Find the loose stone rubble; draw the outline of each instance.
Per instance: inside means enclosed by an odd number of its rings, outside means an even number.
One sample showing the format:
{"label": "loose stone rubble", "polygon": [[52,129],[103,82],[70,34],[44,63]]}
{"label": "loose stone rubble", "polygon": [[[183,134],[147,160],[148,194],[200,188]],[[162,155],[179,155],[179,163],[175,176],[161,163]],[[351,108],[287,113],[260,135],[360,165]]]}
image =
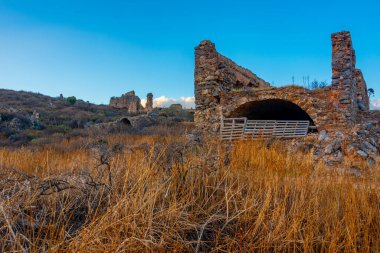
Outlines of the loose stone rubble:
{"label": "loose stone rubble", "polygon": [[298,86],[272,87],[269,83],[217,52],[214,44],[206,40],[201,42],[195,49],[195,102],[196,106],[195,121],[198,128],[214,134],[218,133],[221,117],[246,117],[250,119],[266,119],[309,120],[311,125],[315,127],[319,133],[315,145],[315,157],[324,160],[328,164],[337,164],[342,162],[344,156],[349,155],[366,160],[369,166],[374,165],[379,160],[380,142],[380,112],[369,110],[369,100],[366,83],[361,70],[356,68],[356,58],[349,32],[343,31],[332,34],[332,79],[331,86],[311,90]]}

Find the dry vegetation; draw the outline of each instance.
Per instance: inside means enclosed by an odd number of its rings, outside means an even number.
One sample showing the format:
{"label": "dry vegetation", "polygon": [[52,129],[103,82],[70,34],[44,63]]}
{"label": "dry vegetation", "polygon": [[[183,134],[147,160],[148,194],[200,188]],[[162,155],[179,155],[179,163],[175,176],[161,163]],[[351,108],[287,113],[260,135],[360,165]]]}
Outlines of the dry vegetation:
{"label": "dry vegetation", "polygon": [[[123,111],[111,108],[104,105],[96,105],[78,99],[75,104],[70,104],[66,99],[57,97],[51,97],[37,93],[29,92],[0,89],[0,146],[11,146],[18,147],[33,142],[48,142],[48,139],[54,136],[54,139],[74,134],[80,130],[85,128],[86,124],[93,124],[109,122],[126,115]],[[39,118],[34,124],[31,120],[34,111],[39,114]]]}
{"label": "dry vegetation", "polygon": [[182,135],[112,135],[88,138],[77,138],[46,146],[21,148],[16,150],[0,149],[0,251],[59,252],[165,252],[169,251],[184,252],[285,252],[380,252],[380,193],[379,189],[380,167],[371,170],[363,169],[363,177],[345,175],[312,163],[311,155],[298,152],[292,152],[279,143],[269,144],[256,142],[238,143],[229,154],[219,142],[210,140],[200,143],[188,140]]}
{"label": "dry vegetation", "polygon": [[[118,109],[105,105],[98,105],[89,103],[79,99],[73,104],[66,100],[69,98],[51,97],[37,93],[21,91],[17,91],[0,89],[0,147],[20,147],[26,145],[37,145],[53,143],[79,136],[87,136],[97,129],[100,125],[114,123],[127,116],[131,117],[139,115],[146,115],[146,113],[129,113],[123,109]],[[189,122],[193,120],[193,114],[185,110],[172,108],[157,108],[148,114],[150,121],[163,125],[173,124],[179,122]],[[144,132],[143,129],[147,125],[137,124],[128,129],[123,126],[125,124],[115,124],[108,127],[108,132],[119,133]],[[94,128],[92,131],[88,128]]]}

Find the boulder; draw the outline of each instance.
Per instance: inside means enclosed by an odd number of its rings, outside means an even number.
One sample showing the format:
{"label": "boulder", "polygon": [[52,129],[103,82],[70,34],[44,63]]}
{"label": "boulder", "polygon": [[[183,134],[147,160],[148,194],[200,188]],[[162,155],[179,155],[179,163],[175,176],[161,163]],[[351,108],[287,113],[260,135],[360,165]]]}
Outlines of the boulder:
{"label": "boulder", "polygon": [[324,149],[325,154],[332,154],[341,149],[341,140],[338,139],[336,140],[332,143],[326,146],[325,151]]}
{"label": "boulder", "polygon": [[371,136],[370,138],[369,136],[369,140],[372,145],[378,148],[380,147],[379,138],[376,136]]}
{"label": "boulder", "polygon": [[376,155],[378,155],[378,151],[377,148],[368,142],[367,141],[363,141],[362,146],[361,144],[361,149],[367,153],[372,153]]}
{"label": "boulder", "polygon": [[357,153],[358,155],[364,158],[367,158],[368,156],[369,155],[365,152],[361,150],[358,150]]}
{"label": "boulder", "polygon": [[321,130],[318,138],[319,141],[329,141],[330,139],[331,138],[327,135],[327,131],[326,130],[322,130],[322,132]]}

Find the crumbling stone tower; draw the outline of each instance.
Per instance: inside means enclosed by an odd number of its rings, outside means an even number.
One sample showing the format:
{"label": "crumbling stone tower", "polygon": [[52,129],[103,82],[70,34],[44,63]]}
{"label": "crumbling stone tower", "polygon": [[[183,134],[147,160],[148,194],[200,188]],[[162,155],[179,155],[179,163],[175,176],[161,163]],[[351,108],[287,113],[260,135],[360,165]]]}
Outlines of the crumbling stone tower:
{"label": "crumbling stone tower", "polygon": [[221,117],[245,117],[249,119],[280,120],[309,120],[311,125],[319,130],[330,129],[346,129],[351,127],[357,122],[361,112],[370,110],[366,84],[361,71],[355,68],[356,61],[350,33],[344,30],[343,32],[332,34],[332,85],[321,89],[310,90],[300,86],[271,87],[269,83],[258,77],[250,71],[240,66],[217,52],[214,44],[209,41],[202,41],[195,49],[195,68],[194,77],[196,110],[195,115],[195,123],[200,128],[212,132],[218,132]]}
{"label": "crumbling stone tower", "polygon": [[152,111],[153,109],[153,95],[152,93],[148,93],[147,96],[147,98],[145,108],[148,111]]}
{"label": "crumbling stone tower", "polygon": [[342,123],[355,123],[357,118],[358,109],[363,110],[369,110],[369,102],[366,85],[361,71],[356,68],[356,58],[352,43],[350,32],[344,31],[338,33],[332,34],[332,92],[339,94],[339,105],[341,109],[345,111]]}

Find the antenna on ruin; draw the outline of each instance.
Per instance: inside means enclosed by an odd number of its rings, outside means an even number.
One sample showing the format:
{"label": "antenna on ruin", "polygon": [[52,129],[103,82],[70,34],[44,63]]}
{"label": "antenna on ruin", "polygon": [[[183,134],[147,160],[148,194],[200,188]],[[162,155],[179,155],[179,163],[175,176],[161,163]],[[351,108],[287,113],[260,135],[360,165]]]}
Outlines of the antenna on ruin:
{"label": "antenna on ruin", "polygon": [[295,82],[295,78],[296,77],[292,76],[292,83],[294,86]]}
{"label": "antenna on ruin", "polygon": [[303,85],[304,87],[309,89],[310,88],[309,83],[309,76],[305,76],[301,77],[303,78]]}

